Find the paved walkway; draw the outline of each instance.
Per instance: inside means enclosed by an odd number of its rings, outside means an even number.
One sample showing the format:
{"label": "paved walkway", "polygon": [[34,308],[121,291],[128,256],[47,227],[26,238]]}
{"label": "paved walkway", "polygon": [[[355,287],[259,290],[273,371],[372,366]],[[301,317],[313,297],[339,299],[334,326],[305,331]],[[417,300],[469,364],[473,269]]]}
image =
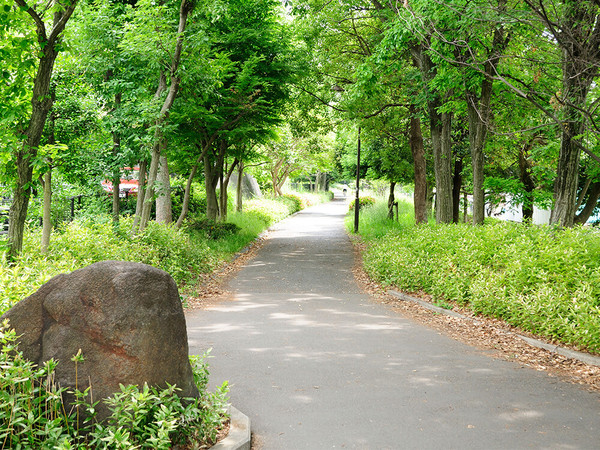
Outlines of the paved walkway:
{"label": "paved walkway", "polygon": [[251,418],[258,449],[318,449],[341,448],[378,449],[515,449],[519,448],[600,449],[600,396],[510,362],[494,359],[482,352],[415,323],[374,302],[358,288],[352,276],[353,250],[342,224],[347,207],[341,200],[308,209],[278,224],[257,256],[228,285],[236,297],[207,310],[192,311],[186,314],[191,353],[200,353],[212,346],[211,373],[212,385],[230,380],[232,403]]}

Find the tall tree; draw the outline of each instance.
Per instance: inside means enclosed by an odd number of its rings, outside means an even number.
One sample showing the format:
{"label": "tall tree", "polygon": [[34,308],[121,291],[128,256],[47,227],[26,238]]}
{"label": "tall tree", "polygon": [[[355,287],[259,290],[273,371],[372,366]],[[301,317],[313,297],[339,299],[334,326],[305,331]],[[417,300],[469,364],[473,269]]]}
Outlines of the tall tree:
{"label": "tall tree", "polygon": [[60,43],[63,32],[77,5],[77,0],[52,1],[49,6],[42,9],[30,5],[24,0],[15,0],[15,5],[19,13],[28,15],[31,24],[35,29],[37,45],[34,51],[39,55],[36,70],[31,89],[31,108],[28,114],[28,119],[22,122],[20,130],[16,130],[16,134],[22,134],[23,138],[15,154],[17,177],[13,193],[13,201],[9,213],[8,247],[7,258],[12,261],[21,253],[24,229],[31,190],[33,167],[49,110],[52,106],[52,97],[50,93],[50,84],[54,65],[60,49]]}

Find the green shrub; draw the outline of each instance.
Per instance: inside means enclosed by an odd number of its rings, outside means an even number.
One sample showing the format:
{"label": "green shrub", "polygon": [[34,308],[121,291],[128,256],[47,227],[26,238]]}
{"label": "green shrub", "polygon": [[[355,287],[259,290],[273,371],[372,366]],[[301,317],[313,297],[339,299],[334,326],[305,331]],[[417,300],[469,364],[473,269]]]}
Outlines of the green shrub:
{"label": "green shrub", "polygon": [[193,220],[187,226],[189,230],[203,232],[211,239],[220,239],[237,233],[242,229],[234,223],[228,223],[216,222],[212,220],[204,218],[205,219]]}
{"label": "green shrub", "polygon": [[[477,313],[498,317],[517,327],[565,343],[600,353],[600,236],[596,230],[588,228],[559,229],[501,222],[494,222],[478,228],[463,224],[419,226],[390,224],[387,232],[370,238],[370,246],[364,259],[366,269],[372,276],[386,284],[410,291],[423,290],[432,295],[435,301],[451,300],[468,307]],[[382,220],[381,227],[387,226]]]}
{"label": "green shrub", "polygon": [[207,273],[217,266],[218,258],[209,247],[206,240],[198,237],[191,238],[184,230],[177,230],[173,227],[151,222],[145,232],[140,235],[132,237],[128,235],[131,225],[131,219],[122,219],[119,230],[115,233],[109,216],[101,216],[94,219],[77,220],[66,225],[53,233],[48,254],[42,254],[39,249],[42,231],[38,228],[26,231],[23,251],[19,261],[13,266],[0,262],[0,314],[10,308],[13,304],[31,294],[52,277],[61,273],[67,273],[102,260],[118,260],[140,262],[160,268],[170,273],[179,285],[190,282],[200,273]]}
{"label": "green shrub", "polygon": [[[368,196],[361,196],[363,197],[359,197],[359,200],[360,210],[371,207],[376,204],[376,199],[372,197]],[[349,210],[352,211],[354,210],[356,200],[355,199],[350,202],[349,206]]]}
{"label": "green shrub", "polygon": [[[112,413],[104,423],[96,423],[93,405],[87,402],[89,391],[74,392],[79,408],[67,408],[61,400],[65,389],[58,388],[54,382],[54,371],[58,363],[50,359],[41,369],[26,360],[18,349],[16,335],[5,323],[0,326],[0,424],[0,439],[3,448],[123,448],[169,449],[176,445],[184,446],[214,443],[219,429],[227,419],[226,412],[228,387],[226,382],[213,393],[207,391],[208,377],[208,367],[205,357],[190,357],[194,378],[200,394],[198,399],[183,399],[178,396],[179,389],[173,385],[164,390],[153,387],[121,386],[121,391],[105,401]],[[81,355],[76,355],[77,360],[83,362]]]}
{"label": "green shrub", "polygon": [[305,208],[304,201],[299,195],[286,193],[282,195],[279,199],[289,204],[291,213],[297,212]]}

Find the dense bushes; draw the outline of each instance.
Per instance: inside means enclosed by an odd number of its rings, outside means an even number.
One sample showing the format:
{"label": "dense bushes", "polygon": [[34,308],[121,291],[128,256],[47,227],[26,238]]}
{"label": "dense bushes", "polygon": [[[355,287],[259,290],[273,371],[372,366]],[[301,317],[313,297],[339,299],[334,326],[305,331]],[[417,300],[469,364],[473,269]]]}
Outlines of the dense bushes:
{"label": "dense bushes", "polygon": [[[226,419],[227,394],[228,390],[226,382],[213,393],[207,391],[208,377],[208,368],[204,357],[191,357],[194,379],[201,396],[197,399],[182,400],[177,394],[178,390],[175,386],[163,390],[152,387],[122,386],[121,391],[106,401],[113,414],[104,423],[96,423],[93,405],[89,403],[89,392],[74,392],[79,406],[71,409],[62,402],[63,389],[55,385],[53,374],[58,363],[50,359],[41,369],[27,360],[18,350],[15,333],[2,324],[0,328],[0,438],[3,448],[131,448],[170,449],[173,445],[208,444],[214,443],[217,432]],[[76,357],[84,364],[85,355]]]}
{"label": "dense bushes", "polygon": [[214,268],[218,262],[216,256],[212,253],[205,240],[191,239],[187,233],[152,222],[143,234],[133,237],[127,235],[132,222],[123,219],[118,230],[115,234],[109,217],[97,217],[96,220],[84,220],[72,222],[53,234],[50,249],[46,255],[39,252],[40,230],[36,228],[26,233],[22,257],[15,266],[0,265],[0,314],[6,310],[16,302],[33,292],[53,276],[60,273],[69,272],[102,260],[117,260],[141,262],[166,270],[181,285],[191,280],[200,273],[208,272]]}
{"label": "dense bushes", "polygon": [[423,290],[439,300],[452,300],[479,313],[501,318],[518,327],[555,340],[600,352],[600,236],[597,230],[588,228],[559,229],[501,222],[496,222],[477,227],[462,224],[452,225],[431,225],[418,227],[386,221],[384,209],[375,210],[368,220],[387,225],[387,233],[372,237],[370,247],[365,256],[365,267],[372,276],[385,283],[409,291]]}
{"label": "dense bushes", "polygon": [[[365,208],[371,207],[376,204],[376,199],[372,197],[368,196],[361,196],[363,197],[359,197],[359,205],[361,210]],[[350,202],[349,206],[349,210],[352,211],[354,210],[356,200],[355,199]]]}

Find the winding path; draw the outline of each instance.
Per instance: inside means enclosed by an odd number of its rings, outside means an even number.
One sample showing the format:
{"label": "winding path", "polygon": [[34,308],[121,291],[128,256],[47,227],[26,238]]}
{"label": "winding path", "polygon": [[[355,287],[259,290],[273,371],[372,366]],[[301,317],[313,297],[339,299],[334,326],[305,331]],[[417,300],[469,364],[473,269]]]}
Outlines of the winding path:
{"label": "winding path", "polygon": [[249,262],[228,285],[234,298],[205,310],[190,311],[186,314],[191,354],[213,348],[210,364],[212,385],[230,380],[232,404],[251,418],[256,449],[317,449],[340,448],[379,449],[516,449],[521,448],[600,449],[600,395],[489,355],[424,327],[375,302],[357,287],[352,274],[353,250],[342,223],[348,205],[340,200],[307,209],[278,224],[255,259]]}

